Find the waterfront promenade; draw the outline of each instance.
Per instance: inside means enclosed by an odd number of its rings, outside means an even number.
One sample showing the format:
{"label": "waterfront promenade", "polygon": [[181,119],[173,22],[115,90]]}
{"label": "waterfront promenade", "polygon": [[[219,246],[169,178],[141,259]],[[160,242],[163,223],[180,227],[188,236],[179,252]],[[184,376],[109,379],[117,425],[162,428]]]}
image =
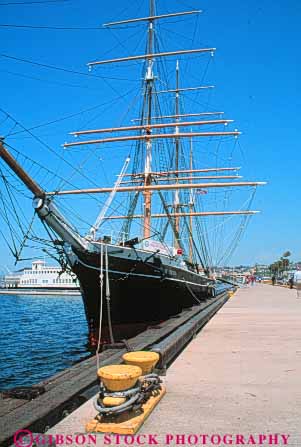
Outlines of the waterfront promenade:
{"label": "waterfront promenade", "polygon": [[[301,300],[297,299],[295,290],[258,284],[253,287],[240,289],[186,348],[169,369],[165,379],[167,394],[145,423],[139,434],[157,434],[161,446],[167,434],[241,434],[247,436],[251,434],[284,434],[289,436],[287,446],[301,446]],[[96,413],[90,400],[52,429],[48,433],[70,434],[84,432],[84,425],[94,417]],[[99,445],[103,445],[102,435],[99,435]],[[278,438],[279,445],[284,445],[283,439]]]}

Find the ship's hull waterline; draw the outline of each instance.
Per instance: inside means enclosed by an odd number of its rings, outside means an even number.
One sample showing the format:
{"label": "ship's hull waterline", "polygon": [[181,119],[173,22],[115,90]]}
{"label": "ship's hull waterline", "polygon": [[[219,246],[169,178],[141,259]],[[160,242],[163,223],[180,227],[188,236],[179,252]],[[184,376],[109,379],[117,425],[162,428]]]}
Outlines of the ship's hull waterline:
{"label": "ship's hull waterline", "polygon": [[[207,278],[185,269],[174,266],[167,258],[150,253],[146,254],[134,249],[114,247],[112,255],[108,250],[108,272],[106,272],[104,258],[103,262],[103,305],[101,329],[101,343],[110,342],[108,326],[108,301],[106,297],[106,282],[109,278],[110,297],[109,306],[114,337],[116,341],[136,335],[148,326],[157,324],[179,313],[185,308],[195,305],[215,295],[215,289]],[[80,282],[89,330],[90,344],[96,346],[98,338],[100,321],[101,286],[100,275],[101,256],[100,252],[76,251],[75,256],[71,265]]]}
{"label": "ship's hull waterline", "polygon": [[38,297],[43,296],[50,297],[48,296],[61,297],[69,296],[72,297],[77,296],[81,296],[80,290],[73,288],[68,289],[66,288],[39,288],[35,287],[33,288],[27,287],[25,288],[18,287],[14,288],[0,288],[0,295],[9,295],[16,296],[14,295],[23,296],[36,296]]}

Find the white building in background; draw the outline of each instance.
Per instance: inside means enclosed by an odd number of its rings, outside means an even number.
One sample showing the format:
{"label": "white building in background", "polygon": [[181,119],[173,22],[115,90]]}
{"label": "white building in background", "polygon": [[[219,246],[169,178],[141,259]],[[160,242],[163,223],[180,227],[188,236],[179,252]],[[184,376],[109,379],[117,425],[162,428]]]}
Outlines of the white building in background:
{"label": "white building in background", "polygon": [[2,283],[2,287],[9,288],[15,288],[19,286],[21,274],[21,271],[17,271],[19,272],[11,273],[4,275]]}
{"label": "white building in background", "polygon": [[16,272],[4,276],[4,287],[7,288],[30,289],[53,289],[66,290],[70,289],[75,290],[79,290],[79,283],[77,277],[73,273],[65,272],[62,273],[60,266],[48,266],[45,261],[37,260],[32,262],[31,268],[24,268]]}

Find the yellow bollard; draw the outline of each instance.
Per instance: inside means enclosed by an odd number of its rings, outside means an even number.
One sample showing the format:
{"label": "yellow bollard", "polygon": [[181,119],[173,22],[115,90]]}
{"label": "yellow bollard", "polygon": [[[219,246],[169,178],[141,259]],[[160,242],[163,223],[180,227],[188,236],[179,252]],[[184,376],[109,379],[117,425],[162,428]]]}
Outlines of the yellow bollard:
{"label": "yellow bollard", "polygon": [[97,374],[101,379],[106,388],[110,391],[122,391],[127,390],[133,387],[136,383],[138,379],[142,374],[141,368],[137,366],[125,365],[109,365],[103,367],[98,370]]}
{"label": "yellow bollard", "polygon": [[147,351],[137,351],[135,352],[131,352],[125,353],[122,357],[126,364],[129,365],[134,365],[140,367],[142,371],[142,374],[145,375],[151,373],[155,366],[159,360],[159,354],[155,352]]}

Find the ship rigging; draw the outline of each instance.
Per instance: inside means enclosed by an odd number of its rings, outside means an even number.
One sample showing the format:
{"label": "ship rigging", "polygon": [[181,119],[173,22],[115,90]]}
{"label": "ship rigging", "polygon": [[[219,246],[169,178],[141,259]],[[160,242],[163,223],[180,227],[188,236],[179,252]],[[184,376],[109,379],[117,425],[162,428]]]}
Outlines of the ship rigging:
{"label": "ship rigging", "polygon": [[[81,286],[92,345],[98,340],[100,303],[99,294],[100,281],[107,287],[110,281],[111,306],[104,321],[103,343],[113,338],[108,323],[112,321],[115,339],[120,339],[134,333],[151,323],[161,321],[180,311],[214,295],[220,286],[211,276],[214,265],[210,262],[208,235],[203,229],[203,220],[211,217],[242,216],[247,219],[259,211],[250,209],[255,190],[265,182],[242,180],[239,167],[228,165],[195,165],[194,159],[195,147],[199,142],[233,138],[237,139],[241,133],[236,129],[230,130],[233,120],[224,118],[224,112],[204,111],[181,111],[181,95],[214,89],[213,85],[201,85],[193,86],[181,83],[181,66],[178,59],[175,63],[174,85],[157,89],[158,79],[156,68],[161,60],[182,56],[208,54],[211,58],[215,51],[214,47],[183,49],[172,51],[161,51],[156,40],[156,25],[158,21],[174,17],[195,15],[202,11],[197,10],[158,14],[153,0],[149,0],[149,16],[106,23],[106,28],[130,24],[147,25],[147,43],[145,53],[89,62],[87,68],[97,70],[106,65],[121,65],[125,62],[143,63],[142,97],[139,118],[131,115],[130,124],[120,126],[75,130],[69,134],[78,140],[66,142],[63,146],[66,151],[77,149],[84,151],[91,146],[98,148],[117,143],[125,146],[128,142],[134,145],[133,154],[120,161],[121,170],[113,186],[77,187],[70,189],[60,189],[47,190],[36,182],[12,154],[5,140],[0,141],[0,156],[32,194],[35,213],[46,227],[57,239],[52,239],[65,263],[78,277]],[[98,196],[109,194],[94,223],[85,234],[81,233],[59,209],[58,199],[67,196]],[[240,209],[203,209],[210,191],[242,189],[252,189],[250,197]],[[118,238],[114,240],[104,232],[105,223],[116,222],[119,226]],[[105,281],[101,275],[104,264],[103,256],[106,252]],[[131,229],[136,221],[141,223],[141,231]],[[235,237],[241,234],[244,227],[240,227]],[[120,201],[115,200],[117,196],[126,197]],[[145,302],[149,307],[145,313]]]}

